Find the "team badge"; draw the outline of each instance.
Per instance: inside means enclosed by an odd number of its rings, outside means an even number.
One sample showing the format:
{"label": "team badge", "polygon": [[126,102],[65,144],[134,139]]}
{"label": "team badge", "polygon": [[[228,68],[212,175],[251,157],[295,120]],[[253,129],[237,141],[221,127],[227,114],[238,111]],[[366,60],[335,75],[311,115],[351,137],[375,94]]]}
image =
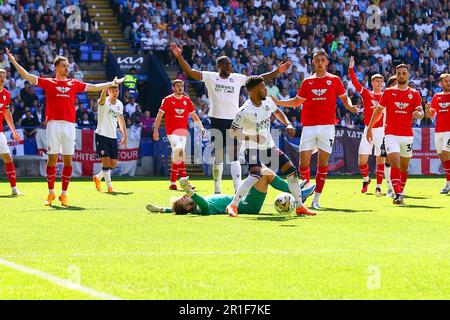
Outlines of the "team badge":
{"label": "team badge", "polygon": [[408,107],[409,105],[409,103],[407,103],[395,102],[395,104],[398,108],[402,110]]}
{"label": "team badge", "polygon": [[233,83],[235,81],[231,78],[229,78],[229,82]]}
{"label": "team badge", "polygon": [[326,89],[313,89],[312,91],[315,95],[320,96],[321,96],[328,90]]}
{"label": "team badge", "polygon": [[444,103],[438,103],[440,107],[444,109],[450,106],[450,102],[444,102],[446,103],[442,102]]}
{"label": "team badge", "polygon": [[183,101],[183,105],[187,105],[187,102],[185,101]]}
{"label": "team badge", "polygon": [[267,106],[265,107],[266,111],[269,111],[271,109],[269,108],[271,107]]}
{"label": "team badge", "polygon": [[327,80],[327,85],[331,85],[331,80]]}
{"label": "team badge", "polygon": [[6,100],[6,96],[4,94],[3,96],[3,100]]}
{"label": "team badge", "polygon": [[408,97],[410,99],[412,99],[413,95],[412,97],[412,94],[409,94]]}

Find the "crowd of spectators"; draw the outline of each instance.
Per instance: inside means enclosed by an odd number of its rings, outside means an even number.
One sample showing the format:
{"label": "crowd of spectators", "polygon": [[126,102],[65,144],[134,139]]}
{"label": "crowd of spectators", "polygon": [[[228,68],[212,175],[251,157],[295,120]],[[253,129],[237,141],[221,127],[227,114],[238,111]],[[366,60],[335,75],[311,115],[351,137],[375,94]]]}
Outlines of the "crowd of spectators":
{"label": "crowd of spectators", "polygon": [[[420,91],[424,101],[429,101],[435,93],[439,92],[438,75],[449,70],[450,0],[431,1],[390,0],[386,1],[344,0],[335,1],[331,0],[284,0],[276,1],[254,0],[246,1],[224,0],[198,0],[172,1],[134,0],[119,2],[120,20],[125,31],[136,50],[161,50],[165,47],[164,60],[166,64],[176,65],[175,59],[170,57],[168,46],[171,42],[184,45],[183,54],[189,64],[199,70],[215,70],[215,58],[224,54],[231,59],[234,71],[249,75],[267,72],[276,67],[281,60],[292,60],[293,66],[288,73],[267,84],[269,92],[283,98],[294,97],[303,79],[313,73],[311,62],[313,53],[320,49],[326,50],[330,58],[329,72],[341,77],[354,104],[362,105],[348,77],[349,56],[355,56],[357,77],[363,85],[370,87],[368,79],[375,73],[381,73],[386,79],[394,73],[394,67],[403,62],[411,67],[411,85]],[[339,107],[336,116],[336,123],[351,127],[362,127],[362,114],[348,114],[339,101]],[[196,86],[199,99],[196,104],[198,112],[206,122],[207,99],[201,86]],[[299,120],[299,110],[286,111],[294,122]],[[240,104],[248,96],[243,89]],[[416,125],[430,124],[429,118]],[[369,8],[373,3],[377,6]]]}

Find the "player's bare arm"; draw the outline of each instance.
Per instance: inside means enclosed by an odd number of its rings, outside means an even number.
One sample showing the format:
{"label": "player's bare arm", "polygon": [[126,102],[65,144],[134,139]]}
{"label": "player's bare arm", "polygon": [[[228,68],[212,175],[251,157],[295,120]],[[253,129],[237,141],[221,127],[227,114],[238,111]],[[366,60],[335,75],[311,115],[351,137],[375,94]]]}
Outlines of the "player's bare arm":
{"label": "player's bare arm", "polygon": [[287,132],[289,136],[291,138],[295,136],[295,130],[291,123],[288,119],[286,114],[280,110],[278,108],[274,113],[275,117],[282,123],[286,126]]}
{"label": "player's bare arm", "polygon": [[428,118],[433,119],[435,117],[436,113],[435,109],[431,108],[431,103],[427,103],[425,106],[425,108],[426,114]]}
{"label": "player's bare arm", "polygon": [[355,64],[353,55],[352,57],[351,55],[349,62],[349,73],[350,79],[352,83],[357,91],[358,92],[362,92],[363,87],[358,80],[355,73],[354,68]]}
{"label": "player's bare arm", "polygon": [[295,98],[284,100],[280,100],[274,97],[271,97],[275,104],[279,106],[294,108],[300,106],[306,99],[296,96]]}
{"label": "player's bare arm", "polygon": [[104,106],[106,102],[107,93],[107,89],[103,89],[102,91],[99,99],[98,102],[99,107],[102,106]]}
{"label": "player's bare arm", "polygon": [[163,116],[164,116],[164,111],[160,110],[159,110],[156,118],[155,121],[153,135],[153,139],[156,141],[160,140],[159,139],[159,130]]}
{"label": "player's bare arm", "polygon": [[6,48],[6,52],[8,57],[10,61],[14,66],[21,77],[29,82],[30,84],[35,85],[37,84],[38,78],[37,76],[29,73],[17,62],[15,58],[11,53],[8,48]]}
{"label": "player's bare arm", "polygon": [[230,135],[230,136],[236,139],[243,141],[251,141],[262,144],[266,142],[266,138],[262,135],[254,135],[244,134],[242,129],[238,129],[233,127],[231,127],[230,131],[229,129]]}
{"label": "player's bare arm", "polygon": [[423,108],[422,106],[418,106],[413,113],[413,119],[423,119],[424,117],[424,113]]}
{"label": "player's bare arm", "polygon": [[204,136],[206,131],[200,119],[196,113],[195,114],[195,111],[190,114],[194,122],[200,130],[201,131],[201,135]]}
{"label": "player's bare arm", "polygon": [[182,54],[182,50],[183,48],[181,44],[179,47],[174,43],[171,43],[170,48],[172,53],[177,60],[180,66],[187,76],[195,80],[200,81],[202,80],[202,75],[200,71],[194,69],[187,63]]}
{"label": "player's bare arm", "polygon": [[279,75],[284,73],[292,66],[292,62],[290,61],[286,61],[288,62],[280,62],[278,66],[275,70],[260,75],[262,78],[263,76],[264,81],[268,81],[275,78]]}
{"label": "player's bare arm", "polygon": [[7,108],[5,114],[5,120],[13,135],[15,141],[22,141],[22,137],[18,134],[16,130],[11,112],[9,108]]}
{"label": "player's bare arm", "polygon": [[379,121],[381,119],[383,110],[384,110],[384,107],[380,105],[378,105],[374,111],[371,118],[370,122],[367,128],[367,132],[366,137],[369,142],[372,142],[372,131],[373,125]]}
{"label": "player's bare arm", "polygon": [[116,76],[114,79],[114,80],[109,82],[96,84],[90,84],[88,83],[87,82],[85,91],[88,92],[99,92],[107,89],[112,86],[121,84],[124,80],[126,78],[122,78],[118,79]]}
{"label": "player's bare arm", "polygon": [[122,140],[118,143],[121,144],[125,149],[126,147],[127,139],[127,135],[126,124],[125,119],[123,115],[120,115],[118,118],[118,120],[119,128],[122,134]]}
{"label": "player's bare arm", "polygon": [[347,96],[349,95],[345,94],[341,96],[339,96],[339,97],[343,103],[346,109],[353,113],[355,113],[359,111],[359,109],[355,106],[353,105],[351,99]]}

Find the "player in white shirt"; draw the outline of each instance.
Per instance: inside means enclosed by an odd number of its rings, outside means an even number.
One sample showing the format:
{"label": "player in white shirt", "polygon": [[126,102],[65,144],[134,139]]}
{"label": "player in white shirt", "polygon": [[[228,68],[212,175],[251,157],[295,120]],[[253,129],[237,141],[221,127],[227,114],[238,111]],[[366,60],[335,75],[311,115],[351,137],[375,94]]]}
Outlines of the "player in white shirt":
{"label": "player in white shirt", "polygon": [[[221,193],[221,183],[223,171],[224,155],[224,150],[226,147],[231,163],[231,174],[235,191],[239,187],[241,180],[241,167],[238,157],[238,141],[235,139],[231,139],[227,132],[230,128],[233,120],[239,108],[239,99],[241,87],[244,86],[248,76],[232,72],[232,65],[230,59],[224,55],[216,59],[218,72],[203,72],[192,69],[182,56],[182,46],[178,47],[175,43],[171,43],[171,49],[172,53],[177,59],[181,67],[188,77],[198,81],[203,81],[207,89],[210,105],[209,115],[211,122],[211,139],[215,153],[213,169],[213,174],[215,193]],[[277,69],[261,75],[265,81],[275,78],[278,75],[287,71],[291,67],[291,62],[286,62],[279,65]]]}
{"label": "player in white shirt", "polygon": [[288,135],[292,136],[295,135],[295,130],[284,113],[280,111],[272,99],[266,99],[267,93],[263,77],[259,76],[250,76],[246,82],[246,87],[249,92],[250,98],[245,102],[236,115],[232,124],[230,133],[233,137],[243,141],[243,150],[245,150],[245,156],[249,169],[249,174],[239,187],[231,203],[226,209],[227,213],[232,217],[238,216],[238,206],[240,202],[248,193],[253,186],[260,179],[263,172],[263,167],[273,168],[275,172],[280,171],[287,176],[286,177],[290,192],[294,197],[296,201],[296,215],[315,215],[315,213],[310,211],[302,204],[301,189],[297,174],[297,169],[286,155],[276,146],[270,131],[271,129],[271,118],[272,114],[282,123],[287,126]]}
{"label": "player in white shirt", "polygon": [[93,180],[98,191],[101,192],[101,182],[104,177],[108,188],[108,193],[114,192],[111,180],[111,171],[117,166],[118,152],[117,127],[118,123],[122,134],[122,139],[119,143],[125,147],[126,147],[127,135],[125,121],[123,115],[124,108],[122,102],[118,99],[119,93],[119,86],[117,85],[102,91],[100,98],[98,101],[98,121],[97,128],[95,132],[95,139],[97,155],[102,160],[102,170],[96,175],[94,175]]}

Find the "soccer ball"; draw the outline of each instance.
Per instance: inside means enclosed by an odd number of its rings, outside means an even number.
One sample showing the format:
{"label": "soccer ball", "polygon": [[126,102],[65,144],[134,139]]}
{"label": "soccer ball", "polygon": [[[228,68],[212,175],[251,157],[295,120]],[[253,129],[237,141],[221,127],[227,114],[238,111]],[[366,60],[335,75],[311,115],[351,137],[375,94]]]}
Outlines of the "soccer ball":
{"label": "soccer ball", "polygon": [[289,193],[280,193],[276,198],[274,202],[274,206],[277,212],[281,214],[288,214],[294,211],[295,207],[295,199],[293,195]]}

